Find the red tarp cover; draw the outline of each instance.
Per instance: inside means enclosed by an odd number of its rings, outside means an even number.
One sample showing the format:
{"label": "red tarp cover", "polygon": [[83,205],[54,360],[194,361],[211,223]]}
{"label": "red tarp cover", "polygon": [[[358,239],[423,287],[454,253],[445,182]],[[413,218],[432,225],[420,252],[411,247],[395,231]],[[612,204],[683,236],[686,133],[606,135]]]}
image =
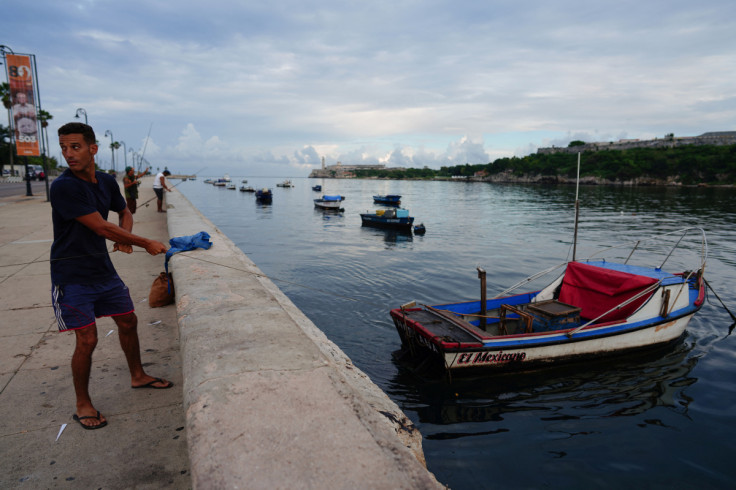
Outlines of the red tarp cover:
{"label": "red tarp cover", "polygon": [[[567,268],[560,292],[559,301],[582,308],[581,317],[590,320],[595,318],[639,293],[658,281],[654,278],[626,273],[577,262],[569,262]],[[630,315],[650,297],[650,293],[607,315],[598,321],[611,321],[622,320]]]}

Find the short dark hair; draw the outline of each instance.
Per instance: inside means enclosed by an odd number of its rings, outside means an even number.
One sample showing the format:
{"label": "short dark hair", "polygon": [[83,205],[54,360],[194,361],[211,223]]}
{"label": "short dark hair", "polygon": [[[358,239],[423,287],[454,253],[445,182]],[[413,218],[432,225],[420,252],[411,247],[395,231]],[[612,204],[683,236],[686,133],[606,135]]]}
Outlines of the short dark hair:
{"label": "short dark hair", "polygon": [[164,170],[163,173],[163,175],[167,176],[172,174],[170,172],[169,170]]}
{"label": "short dark hair", "polygon": [[61,126],[58,130],[58,136],[76,134],[81,134],[83,137],[85,142],[90,145],[96,144],[96,137],[94,131],[92,127],[86,124],[78,122],[71,122]]}

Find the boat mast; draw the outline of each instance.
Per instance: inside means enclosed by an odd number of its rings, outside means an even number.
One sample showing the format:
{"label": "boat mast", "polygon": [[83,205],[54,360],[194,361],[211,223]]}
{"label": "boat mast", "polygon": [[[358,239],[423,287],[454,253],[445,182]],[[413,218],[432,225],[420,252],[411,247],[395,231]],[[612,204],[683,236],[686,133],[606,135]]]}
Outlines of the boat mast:
{"label": "boat mast", "polygon": [[578,232],[579,206],[578,196],[579,194],[579,186],[580,164],[581,155],[578,151],[577,166],[576,191],[575,200],[575,212],[574,235],[572,259],[573,263],[576,259],[577,232]]}

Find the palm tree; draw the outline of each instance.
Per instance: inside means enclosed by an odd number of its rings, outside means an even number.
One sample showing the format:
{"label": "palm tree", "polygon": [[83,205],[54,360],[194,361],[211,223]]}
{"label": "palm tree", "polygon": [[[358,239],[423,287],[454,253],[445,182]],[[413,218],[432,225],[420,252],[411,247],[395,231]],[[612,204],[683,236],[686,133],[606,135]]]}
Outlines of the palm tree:
{"label": "palm tree", "polygon": [[42,109],[40,109],[38,113],[38,120],[40,121],[42,129],[42,138],[44,134],[46,142],[45,147],[49,153],[50,151],[48,141],[48,133],[47,128],[49,120],[53,119],[53,116],[48,112]]}
{"label": "palm tree", "polygon": [[38,114],[38,119],[41,123],[42,128],[46,128],[48,125],[48,121],[54,118],[53,117],[53,116],[45,110],[41,109]]}
{"label": "palm tree", "polygon": [[12,106],[10,88],[9,84],[6,82],[2,82],[4,83],[0,83],[0,98],[5,108],[9,110]]}
{"label": "palm tree", "polygon": [[113,141],[110,145],[110,147],[113,151],[113,171],[114,169],[114,151],[118,149],[121,146],[119,142],[115,141]]}

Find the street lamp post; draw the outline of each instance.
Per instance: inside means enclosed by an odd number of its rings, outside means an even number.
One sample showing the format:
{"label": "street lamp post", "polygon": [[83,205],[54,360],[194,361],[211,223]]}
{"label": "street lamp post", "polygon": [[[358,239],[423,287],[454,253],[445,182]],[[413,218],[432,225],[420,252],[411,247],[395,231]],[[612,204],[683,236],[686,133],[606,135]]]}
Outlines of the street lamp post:
{"label": "street lamp post", "polygon": [[114,173],[115,171],[115,160],[114,149],[115,151],[114,144],[114,139],[113,134],[111,130],[106,130],[105,135],[105,136],[109,136],[111,140],[111,145],[110,143],[112,158],[112,169]]}
{"label": "street lamp post", "polygon": [[79,119],[80,118],[80,114],[81,112],[84,116],[85,124],[89,125],[88,124],[88,118],[86,110],[83,108],[79,108],[76,110],[75,117],[75,118]]}
{"label": "street lamp post", "polygon": [[132,159],[133,164],[132,165],[134,169],[137,169],[137,152],[133,149],[132,149],[128,151],[132,153]]}
{"label": "street lamp post", "polygon": [[123,145],[124,149],[124,155],[125,167],[127,167],[127,147],[124,141],[120,140],[122,141],[120,143]]}

